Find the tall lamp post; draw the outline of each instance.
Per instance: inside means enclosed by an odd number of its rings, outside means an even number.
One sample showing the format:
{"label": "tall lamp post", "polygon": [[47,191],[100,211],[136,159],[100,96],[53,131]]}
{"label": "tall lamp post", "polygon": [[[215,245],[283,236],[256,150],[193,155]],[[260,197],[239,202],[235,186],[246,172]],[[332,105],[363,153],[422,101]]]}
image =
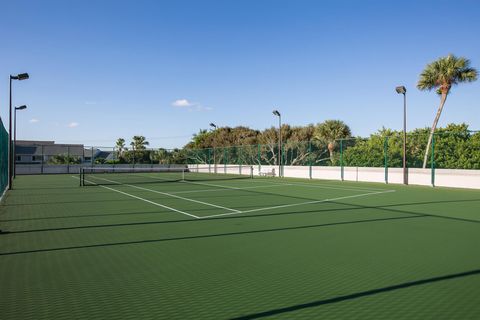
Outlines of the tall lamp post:
{"label": "tall lamp post", "polygon": [[395,91],[399,94],[403,94],[404,100],[404,114],[403,135],[403,182],[406,186],[408,183],[408,177],[406,163],[406,145],[407,141],[406,134],[406,127],[407,117],[406,112],[407,114],[406,97],[406,90],[405,86],[397,86]]}
{"label": "tall lamp post", "polygon": [[278,150],[278,155],[279,171],[278,175],[280,178],[283,174],[282,173],[282,144],[281,125],[281,115],[279,111],[274,109],[272,113],[279,118],[279,131]]}
{"label": "tall lamp post", "polygon": [[23,110],[27,108],[27,106],[25,105],[21,105],[23,106],[15,107],[14,114],[14,136],[13,149],[14,149],[13,153],[14,157],[13,164],[13,178],[17,177],[16,176],[16,116],[17,110]]}
{"label": "tall lamp post", "polygon": [[[213,152],[214,168],[214,173],[217,173],[216,159],[215,146],[215,138],[214,136],[213,143]],[[214,127],[214,133],[217,128],[217,125],[213,124],[215,123],[210,123],[210,125],[213,129]]]}
{"label": "tall lamp post", "polygon": [[18,81],[29,79],[29,74],[27,73],[20,73],[22,74],[14,75],[10,75],[9,99],[9,154],[9,184],[8,189],[10,190],[12,189],[13,175],[13,164],[14,158],[13,160],[12,131],[12,80],[20,80]]}

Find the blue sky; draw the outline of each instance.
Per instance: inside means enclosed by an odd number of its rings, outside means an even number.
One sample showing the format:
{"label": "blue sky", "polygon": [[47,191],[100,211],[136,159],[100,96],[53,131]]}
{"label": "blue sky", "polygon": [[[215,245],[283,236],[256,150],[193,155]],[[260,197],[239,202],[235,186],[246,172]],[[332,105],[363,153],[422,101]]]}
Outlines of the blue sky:
{"label": "blue sky", "polygon": [[[469,58],[473,66],[480,70],[480,43],[477,39],[480,32],[480,3],[476,1],[276,1],[272,0],[212,1],[43,1],[3,1],[0,16],[0,114],[6,123],[8,102],[8,75],[28,71],[32,79],[14,83],[14,105],[28,104],[28,109],[18,114],[18,139],[43,139],[92,145],[113,146],[116,138],[144,134],[154,147],[181,147],[201,128],[207,128],[210,121],[222,126],[245,125],[255,129],[263,129],[277,124],[271,109],[280,109],[285,122],[294,125],[322,122],[327,119],[341,119],[349,125],[355,135],[367,136],[383,126],[402,129],[402,99],[393,89],[401,83],[407,87],[409,129],[431,125],[440,99],[432,92],[420,92],[415,87],[418,76],[427,63],[450,53]],[[466,122],[473,129],[480,129],[480,81],[455,87],[448,99],[440,124]]]}

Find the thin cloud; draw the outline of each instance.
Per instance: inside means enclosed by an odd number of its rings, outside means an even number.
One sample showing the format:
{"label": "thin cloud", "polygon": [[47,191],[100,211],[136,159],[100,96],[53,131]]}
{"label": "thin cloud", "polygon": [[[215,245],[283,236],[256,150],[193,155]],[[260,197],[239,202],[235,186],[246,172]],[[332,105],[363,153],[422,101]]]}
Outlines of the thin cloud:
{"label": "thin cloud", "polygon": [[186,107],[190,107],[194,105],[193,103],[192,103],[186,99],[176,99],[172,104],[172,106],[181,108]]}
{"label": "thin cloud", "polygon": [[75,122],[72,122],[68,124],[69,129],[70,128],[74,128],[79,126],[79,123]]}
{"label": "thin cloud", "polygon": [[33,123],[37,123],[41,120],[35,119],[37,118],[33,118],[28,121],[33,124]]}
{"label": "thin cloud", "polygon": [[188,101],[190,100],[184,99],[178,99],[173,102],[172,101],[172,106],[178,108],[182,108],[188,110],[189,112],[196,111],[198,112],[207,111],[207,112],[213,110],[213,108],[204,106],[199,103],[193,102]]}

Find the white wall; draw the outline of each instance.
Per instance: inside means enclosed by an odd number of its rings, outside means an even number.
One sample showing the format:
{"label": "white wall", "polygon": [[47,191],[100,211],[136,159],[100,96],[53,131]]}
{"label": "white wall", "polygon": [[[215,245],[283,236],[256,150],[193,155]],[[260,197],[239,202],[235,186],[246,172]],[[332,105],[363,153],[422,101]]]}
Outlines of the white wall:
{"label": "white wall", "polygon": [[[480,170],[440,169],[435,169],[435,186],[480,189]],[[376,182],[385,183],[385,168],[357,167],[344,167],[344,181],[351,181]],[[341,180],[341,167],[312,166],[311,171],[311,177],[314,179]],[[432,182],[431,169],[422,169],[410,168],[408,171],[408,180],[410,185],[423,185],[430,186]],[[285,177],[292,177],[310,179],[310,170],[309,166],[284,166],[283,170]],[[43,165],[43,173],[79,173],[79,168],[83,165]],[[27,165],[16,164],[16,174],[42,174],[42,166],[33,164]],[[395,184],[403,184],[403,168],[388,168],[388,183]],[[225,166],[218,163],[216,172],[221,173],[239,174],[239,166],[234,164]],[[214,173],[214,165],[188,165],[189,168],[196,169],[202,172]],[[244,165],[240,174],[249,175],[251,166],[252,167],[254,176],[259,176],[259,165],[250,166]],[[271,172],[274,168],[276,177],[278,174],[278,166],[266,166],[261,166],[261,172]],[[114,165],[117,167],[131,167],[131,165]],[[134,167],[140,167],[144,166],[149,168],[152,165],[137,165]],[[111,167],[111,165],[100,165],[103,167]]]}
{"label": "white wall", "polygon": [[[480,189],[480,170],[441,169],[435,169],[435,186],[451,187],[456,188],[465,188]],[[357,167],[344,167],[344,181],[378,182],[385,183],[385,168]],[[431,186],[432,184],[432,173],[431,169],[424,169],[410,168],[408,171],[408,180],[409,184]],[[312,179],[341,180],[341,167],[332,167],[312,166]],[[309,166],[284,166],[284,177],[309,178]],[[388,168],[388,183],[399,184],[403,183],[403,168]],[[261,166],[262,172],[271,171],[272,167],[278,173],[278,166]],[[258,166],[254,166],[254,175],[258,175]]]}

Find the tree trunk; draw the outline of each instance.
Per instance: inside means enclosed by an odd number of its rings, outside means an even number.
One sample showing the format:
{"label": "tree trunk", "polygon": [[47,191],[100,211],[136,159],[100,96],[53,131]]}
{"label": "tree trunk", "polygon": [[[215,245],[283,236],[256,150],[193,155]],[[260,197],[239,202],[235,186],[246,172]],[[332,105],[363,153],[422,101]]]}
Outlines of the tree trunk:
{"label": "tree trunk", "polygon": [[435,118],[432,126],[431,131],[429,136],[425,153],[423,165],[423,169],[427,168],[426,167],[427,162],[431,144],[432,142],[433,136],[444,106],[447,97],[447,93],[446,92],[442,92],[441,97],[441,101]]}
{"label": "tree trunk", "polygon": [[333,142],[329,142],[327,148],[328,146],[329,154],[332,165],[334,165],[334,150],[335,146]]}

